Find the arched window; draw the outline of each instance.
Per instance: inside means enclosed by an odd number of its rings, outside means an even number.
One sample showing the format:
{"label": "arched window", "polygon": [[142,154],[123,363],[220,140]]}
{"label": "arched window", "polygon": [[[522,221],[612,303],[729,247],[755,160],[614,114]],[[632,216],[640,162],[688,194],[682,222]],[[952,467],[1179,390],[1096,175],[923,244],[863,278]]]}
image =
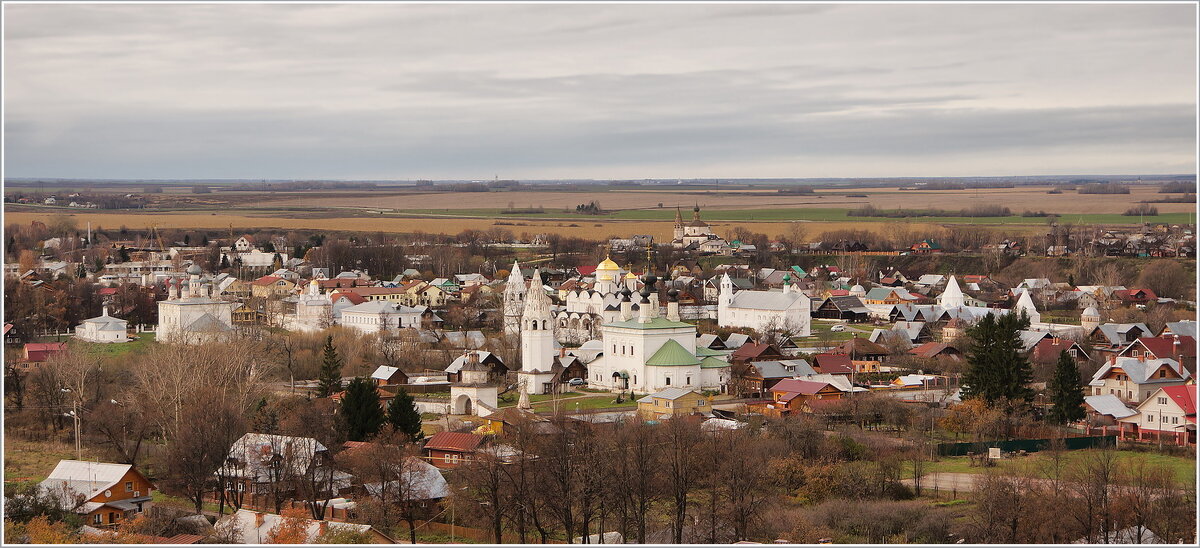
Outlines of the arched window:
{"label": "arched window", "polygon": [[542,323],[542,329],[545,330],[547,329],[547,324],[546,320],[543,320]]}
{"label": "arched window", "polygon": [[537,321],[535,320],[533,321],[531,321],[530,329],[533,330],[537,330]]}

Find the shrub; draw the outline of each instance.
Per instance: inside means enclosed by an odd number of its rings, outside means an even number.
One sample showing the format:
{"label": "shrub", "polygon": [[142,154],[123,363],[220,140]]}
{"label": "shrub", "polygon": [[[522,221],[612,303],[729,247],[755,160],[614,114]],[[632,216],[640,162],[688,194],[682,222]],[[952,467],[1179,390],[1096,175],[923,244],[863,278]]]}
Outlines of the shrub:
{"label": "shrub", "polygon": [[1140,203],[1126,210],[1123,214],[1125,216],[1138,216],[1143,215],[1154,216],[1158,215],[1158,211],[1156,207],[1144,203]]}
{"label": "shrub", "polygon": [[1110,183],[1093,183],[1079,186],[1077,190],[1078,194],[1129,194],[1130,190],[1127,186]]}

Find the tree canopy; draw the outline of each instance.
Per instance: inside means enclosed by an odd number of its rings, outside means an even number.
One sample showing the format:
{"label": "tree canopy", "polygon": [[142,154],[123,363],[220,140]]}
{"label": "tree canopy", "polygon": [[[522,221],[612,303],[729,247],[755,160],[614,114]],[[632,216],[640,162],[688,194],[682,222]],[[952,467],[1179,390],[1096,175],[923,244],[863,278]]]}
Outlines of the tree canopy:
{"label": "tree canopy", "polygon": [[371,379],[364,377],[356,377],[347,385],[344,397],[341,402],[341,411],[347,427],[347,436],[352,441],[364,441],[370,436],[376,433],[386,420],[382,409],[379,404],[378,394]]}
{"label": "tree canopy", "polygon": [[1032,366],[1024,355],[1020,332],[1029,326],[1029,318],[1024,314],[1011,313],[999,316],[990,313],[966,331],[970,342],[967,362],[968,368],[963,378],[963,399],[978,397],[988,403],[1007,402],[1009,406],[1030,402],[1035,392],[1028,386],[1032,381]]}
{"label": "tree canopy", "polygon": [[1075,362],[1066,351],[1062,351],[1058,359],[1053,377],[1049,384],[1048,389],[1052,405],[1049,416],[1050,421],[1061,424],[1079,420],[1085,418],[1083,389],[1078,368]]}

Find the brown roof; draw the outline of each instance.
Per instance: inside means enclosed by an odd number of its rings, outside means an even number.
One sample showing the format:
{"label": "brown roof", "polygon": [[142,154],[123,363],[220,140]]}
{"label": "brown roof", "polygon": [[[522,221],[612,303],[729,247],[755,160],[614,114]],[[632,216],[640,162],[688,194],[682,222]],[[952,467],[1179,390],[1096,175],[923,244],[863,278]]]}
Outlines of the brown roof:
{"label": "brown roof", "polygon": [[832,350],[835,353],[853,355],[865,355],[888,354],[888,350],[884,347],[865,338],[855,337]]}
{"label": "brown roof", "polygon": [[817,354],[813,358],[819,372],[827,374],[849,374],[853,372],[853,365],[850,356],[842,354]]}
{"label": "brown roof", "polygon": [[330,295],[331,302],[336,302],[341,297],[346,297],[351,302],[355,304],[359,304],[366,302],[366,298],[359,294],[347,291],[337,290]]}
{"label": "brown roof", "polygon": [[945,343],[933,342],[928,342],[908,350],[909,353],[926,358],[933,358],[944,351],[948,350],[957,354],[957,349],[951,345]]}
{"label": "brown roof", "polygon": [[425,445],[425,449],[461,452],[473,452],[483,443],[484,437],[479,435],[468,433],[446,432],[440,432],[429,438]]}
{"label": "brown roof", "polygon": [[260,278],[253,281],[251,285],[264,286],[271,285],[280,280],[282,280],[282,278],[275,276],[264,276]]}
{"label": "brown roof", "polygon": [[767,355],[783,355],[780,351],[771,344],[763,343],[748,343],[743,345],[733,352],[731,356],[733,359],[746,358],[755,358]]}

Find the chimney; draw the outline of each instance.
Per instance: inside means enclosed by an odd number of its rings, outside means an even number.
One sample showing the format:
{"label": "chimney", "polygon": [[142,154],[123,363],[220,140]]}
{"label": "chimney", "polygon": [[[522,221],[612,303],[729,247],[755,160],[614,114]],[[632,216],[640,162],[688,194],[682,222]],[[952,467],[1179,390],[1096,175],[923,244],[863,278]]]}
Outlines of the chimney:
{"label": "chimney", "polygon": [[676,322],[680,321],[679,307],[679,303],[676,301],[669,301],[667,305],[667,319]]}
{"label": "chimney", "polygon": [[567,351],[566,347],[561,347],[559,357],[562,358],[566,357],[566,351]]}
{"label": "chimney", "polygon": [[1146,353],[1143,352],[1138,354],[1138,358],[1139,362],[1144,362],[1146,358]]}
{"label": "chimney", "polygon": [[265,521],[263,512],[255,512],[255,527],[261,527]]}
{"label": "chimney", "polygon": [[318,531],[318,536],[324,535],[328,529],[328,522],[323,520],[319,522]]}

